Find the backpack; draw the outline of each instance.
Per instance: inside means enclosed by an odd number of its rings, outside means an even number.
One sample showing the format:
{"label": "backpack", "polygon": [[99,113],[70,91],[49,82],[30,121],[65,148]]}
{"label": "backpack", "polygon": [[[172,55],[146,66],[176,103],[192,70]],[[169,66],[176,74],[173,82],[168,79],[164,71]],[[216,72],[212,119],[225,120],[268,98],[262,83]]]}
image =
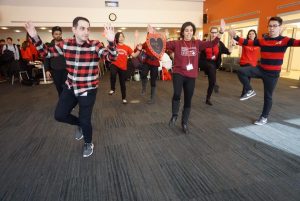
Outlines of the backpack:
{"label": "backpack", "polygon": [[[6,49],[3,51],[2,60],[4,63],[9,63],[13,61],[14,61],[15,57],[14,56],[14,52],[10,50],[8,50],[8,45],[6,45]],[[17,46],[13,45],[15,49],[15,51],[17,51],[16,48],[16,47]]]}

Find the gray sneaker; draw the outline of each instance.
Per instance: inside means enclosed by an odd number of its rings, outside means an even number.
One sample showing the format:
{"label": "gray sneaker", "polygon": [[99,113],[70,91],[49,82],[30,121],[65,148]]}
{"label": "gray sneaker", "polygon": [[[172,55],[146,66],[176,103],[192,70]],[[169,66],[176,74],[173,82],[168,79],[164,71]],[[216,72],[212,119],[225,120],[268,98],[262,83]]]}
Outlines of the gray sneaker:
{"label": "gray sneaker", "polygon": [[92,155],[94,146],[93,143],[84,143],[83,152],[83,157],[90,157],[88,156]]}
{"label": "gray sneaker", "polygon": [[77,140],[81,140],[83,137],[82,129],[78,126],[75,131],[75,139]]}
{"label": "gray sneaker", "polygon": [[267,118],[261,116],[259,119],[254,122],[254,124],[259,125],[263,125],[267,123],[268,122]]}
{"label": "gray sneaker", "polygon": [[256,95],[255,91],[253,90],[248,90],[250,91],[246,91],[248,92],[244,94],[240,99],[241,101],[246,100]]}

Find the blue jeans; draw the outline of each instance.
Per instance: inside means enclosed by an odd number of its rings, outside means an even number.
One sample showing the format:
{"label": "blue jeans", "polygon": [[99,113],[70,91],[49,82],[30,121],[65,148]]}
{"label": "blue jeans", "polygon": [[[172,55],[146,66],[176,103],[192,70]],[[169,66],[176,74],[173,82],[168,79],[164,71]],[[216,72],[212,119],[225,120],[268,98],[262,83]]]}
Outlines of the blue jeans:
{"label": "blue jeans", "polygon": [[264,88],[264,103],[263,110],[261,116],[267,118],[269,114],[272,107],[272,95],[277,83],[279,77],[280,71],[268,71],[264,70],[259,66],[255,67],[244,67],[239,69],[237,73],[240,81],[243,85],[246,92],[250,90],[252,90],[252,88],[250,84],[250,78],[258,78],[263,80]]}
{"label": "blue jeans", "polygon": [[[81,127],[84,136],[84,140],[87,144],[92,142],[92,129],[91,118],[92,112],[96,97],[97,91],[97,89],[88,90],[87,92],[87,96],[75,96],[73,88],[69,89],[66,85],[64,85],[62,93],[60,95],[59,100],[56,107],[55,114],[55,119],[60,122],[67,123],[72,125],[76,125]],[[79,105],[79,117],[77,117],[71,114],[71,113],[73,109],[78,103]]]}

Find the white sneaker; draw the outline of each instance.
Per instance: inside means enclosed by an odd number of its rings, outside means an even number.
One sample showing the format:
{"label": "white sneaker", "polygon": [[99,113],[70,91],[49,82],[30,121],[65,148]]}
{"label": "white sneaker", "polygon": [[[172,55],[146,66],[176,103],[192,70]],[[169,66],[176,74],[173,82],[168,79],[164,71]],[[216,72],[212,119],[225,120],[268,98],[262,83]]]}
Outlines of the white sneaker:
{"label": "white sneaker", "polygon": [[115,91],[111,90],[109,91],[109,95],[112,95],[114,92]]}
{"label": "white sneaker", "polygon": [[122,102],[123,104],[127,104],[127,100],[125,99],[123,99]]}
{"label": "white sneaker", "polygon": [[254,124],[259,125],[263,125],[267,123],[268,122],[267,118],[265,118],[261,116],[259,119],[254,122]]}
{"label": "white sneaker", "polygon": [[255,91],[253,90],[248,90],[250,91],[246,91],[248,92],[244,94],[240,99],[241,101],[246,100],[256,95]]}

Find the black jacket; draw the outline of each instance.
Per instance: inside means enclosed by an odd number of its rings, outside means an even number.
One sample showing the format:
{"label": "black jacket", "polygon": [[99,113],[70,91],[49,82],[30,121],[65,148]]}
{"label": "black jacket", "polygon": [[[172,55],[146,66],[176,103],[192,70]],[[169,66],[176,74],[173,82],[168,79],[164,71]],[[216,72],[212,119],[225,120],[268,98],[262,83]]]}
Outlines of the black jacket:
{"label": "black jacket", "polygon": [[[45,59],[44,63],[45,71],[49,71],[50,69],[57,70],[61,70],[66,69],[66,61],[64,57],[64,56],[61,55],[57,57],[47,58]],[[49,46],[50,47],[54,47],[55,45],[55,44],[54,40],[52,40]]]}

